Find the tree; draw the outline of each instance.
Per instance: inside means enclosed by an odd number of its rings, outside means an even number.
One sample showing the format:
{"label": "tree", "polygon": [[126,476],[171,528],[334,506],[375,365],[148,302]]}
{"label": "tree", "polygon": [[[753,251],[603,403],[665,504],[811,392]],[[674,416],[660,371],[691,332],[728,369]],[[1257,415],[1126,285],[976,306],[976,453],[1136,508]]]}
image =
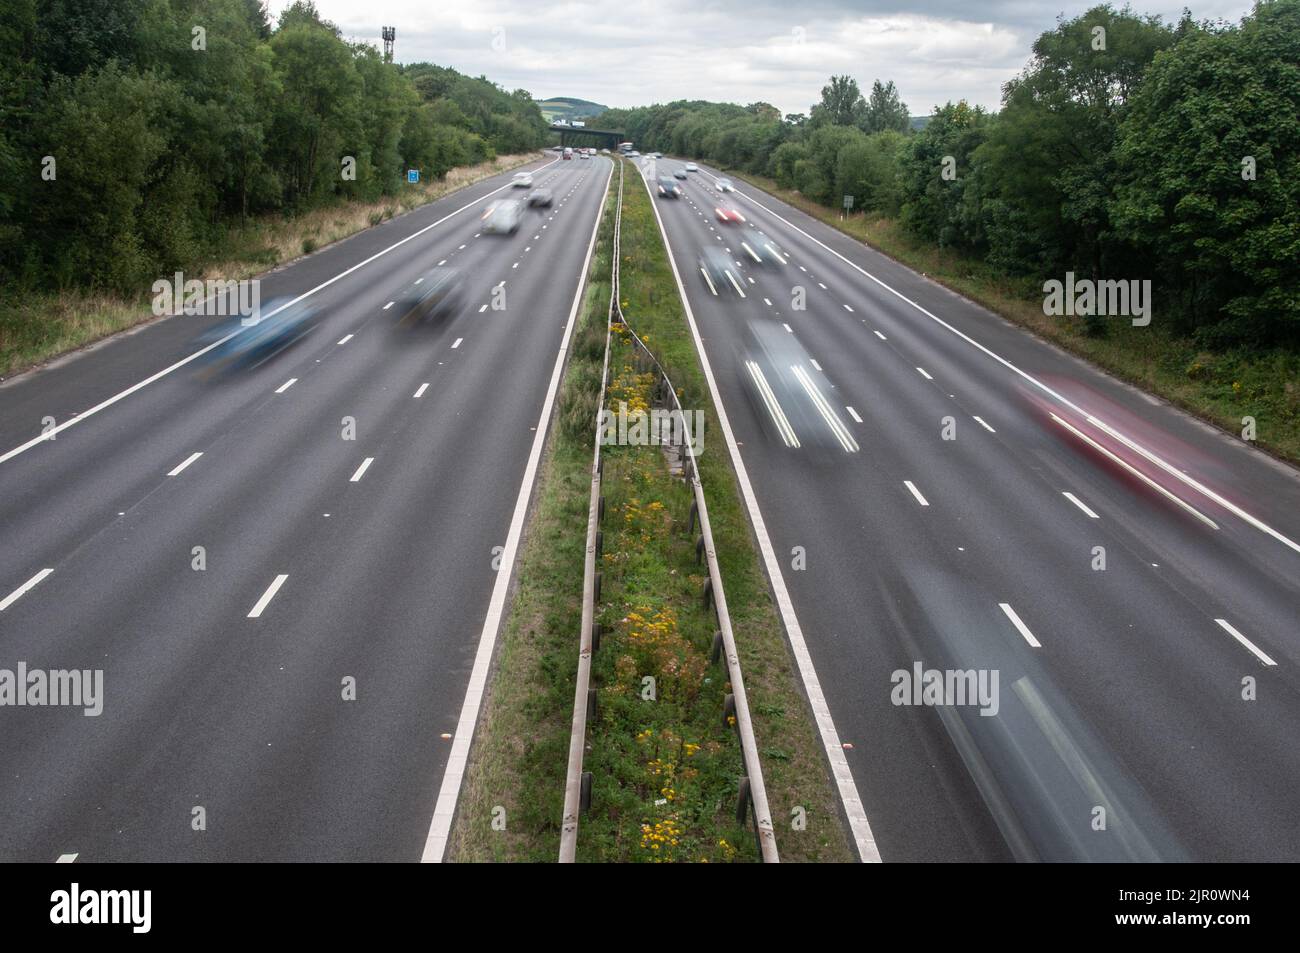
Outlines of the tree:
{"label": "tree", "polygon": [[828,84],[822,89],[820,103],[812,107],[812,120],[815,125],[829,124],[840,126],[855,126],[860,125],[865,114],[866,106],[857,83],[852,77],[844,76],[832,76]]}
{"label": "tree", "polygon": [[862,123],[863,130],[868,133],[890,131],[905,133],[910,129],[910,116],[907,106],[902,102],[894,83],[890,81],[883,85],[877,79],[873,83],[870,96],[867,102]]}

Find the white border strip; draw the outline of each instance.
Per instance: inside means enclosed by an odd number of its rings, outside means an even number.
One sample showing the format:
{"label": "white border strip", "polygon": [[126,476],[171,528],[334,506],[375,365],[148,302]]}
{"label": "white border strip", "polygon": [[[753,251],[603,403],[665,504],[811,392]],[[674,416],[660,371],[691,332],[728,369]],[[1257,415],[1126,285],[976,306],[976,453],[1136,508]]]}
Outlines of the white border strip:
{"label": "white border strip", "polygon": [[[0,464],[5,462],[41,443],[54,439],[57,434],[95,414],[191,362],[243,332],[247,327],[240,328],[83,412],[0,456]],[[512,181],[489,192],[345,270],[262,316],[262,320],[268,318],[325,288],[466,210],[480,203],[487,197],[512,187]],[[540,171],[559,160],[553,160],[534,171]]]}
{"label": "white border strip", "polygon": [[518,496],[484,624],[447,764],[437,799],[421,860],[436,863],[443,861],[470,749],[490,671],[491,663],[526,515],[558,388],[562,375],[576,318],[587,283],[592,258],[614,168],[611,161],[604,195],[600,204],[565,331],[556,360]]}
{"label": "white border strip", "polygon": [[[742,192],[736,191],[736,195],[759,207],[835,256],[881,287],[955,335],[973,346],[1063,405],[1078,413],[1082,418],[1120,440],[1182,482],[1231,512],[1239,518],[1300,554],[1300,544],[1281,533],[1205,485],[1173,466],[1075,404],[1059,393],[920,305],[767,206]],[[843,236],[846,240],[856,241],[848,236]]]}
{"label": "white border strip", "polygon": [[1256,646],[1225,619],[1217,618],[1214,621],[1254,655],[1266,666],[1276,666],[1276,662]]}
{"label": "white border strip", "polygon": [[764,561],[792,651],[797,663],[860,858],[864,862],[881,862],[881,857],[818,678],[782,574],[782,570],[769,536],[744,464],[739,452],[699,331],[657,204],[651,200],[702,368],[709,387],[721,428]]}

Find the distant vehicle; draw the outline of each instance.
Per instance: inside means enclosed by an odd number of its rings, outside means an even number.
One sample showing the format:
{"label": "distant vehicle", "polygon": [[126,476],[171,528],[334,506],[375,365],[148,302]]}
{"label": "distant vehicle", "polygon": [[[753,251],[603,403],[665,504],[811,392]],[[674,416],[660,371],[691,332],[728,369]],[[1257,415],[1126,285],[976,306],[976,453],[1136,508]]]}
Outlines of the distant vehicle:
{"label": "distant vehicle", "polygon": [[512,181],[512,186],[518,188],[529,188],[533,186],[534,182],[533,176],[529,173],[525,172],[515,174]]}
{"label": "distant vehicle", "polygon": [[569,124],[567,120],[561,119],[555,119],[552,124],[556,126],[568,126]]}
{"label": "distant vehicle", "polygon": [[693,163],[686,163],[685,168],[685,172],[698,172],[698,166]]}
{"label": "distant vehicle", "polygon": [[719,247],[710,247],[702,248],[697,257],[697,264],[712,292],[716,295],[719,289],[733,289],[743,297],[743,292],[732,272],[733,262]]}
{"label": "distant vehicle", "polygon": [[621,153],[629,153],[633,148],[633,142],[629,141],[619,142],[617,149]]}
{"label": "distant vehicle", "polygon": [[680,198],[682,192],[681,188],[671,176],[664,175],[658,177],[657,182],[659,195],[669,198]]}
{"label": "distant vehicle", "polygon": [[735,191],[733,184],[729,179],[720,178],[715,181],[715,187],[721,192]]}
{"label": "distant vehicle", "polygon": [[553,197],[551,190],[543,188],[541,189],[536,189],[527,196],[527,203],[529,207],[548,207],[552,205]]}
{"label": "distant vehicle", "polygon": [[585,128],[585,122],[576,120],[573,120],[571,124],[572,127],[579,128]]}
{"label": "distant vehicle", "polygon": [[642,154],[638,151],[632,150],[626,154],[630,157],[638,157]]}
{"label": "distant vehicle", "polygon": [[573,157],[573,151],[571,147],[565,147],[563,151],[563,160],[571,160]]}
{"label": "distant vehicle", "polygon": [[203,361],[207,373],[219,373],[254,367],[269,359],[307,334],[317,323],[321,314],[316,307],[302,303],[290,304],[291,298],[282,297],[263,305],[259,311],[266,316],[248,326],[243,323],[245,318],[238,316],[213,328],[200,337],[196,344],[208,345],[235,332],[233,337],[203,356]]}
{"label": "distant vehicle", "polygon": [[490,234],[512,234],[518,229],[522,213],[522,203],[516,200],[498,200],[489,204],[482,217],[484,232]]}
{"label": "distant vehicle", "polygon": [[606,155],[610,154],[610,149],[606,148],[602,148],[600,151],[601,154],[605,154]]}
{"label": "distant vehicle", "polygon": [[657,159],[662,158],[662,153],[657,151],[650,153],[651,157]]}
{"label": "distant vehicle", "polygon": [[464,301],[464,277],[458,269],[438,267],[430,270],[399,299],[397,310],[397,322],[399,326],[410,327],[423,321],[434,321],[454,315],[462,309]]}
{"label": "distant vehicle", "polygon": [[745,223],[746,220],[742,214],[732,206],[724,206],[715,207],[715,214],[718,220],[725,224],[730,224]]}
{"label": "distant vehicle", "polygon": [[686,172],[680,169],[673,172],[673,178],[680,180],[685,180],[689,177]]}
{"label": "distant vehicle", "polygon": [[579,154],[579,159],[590,159],[591,157],[587,152],[583,152]]}

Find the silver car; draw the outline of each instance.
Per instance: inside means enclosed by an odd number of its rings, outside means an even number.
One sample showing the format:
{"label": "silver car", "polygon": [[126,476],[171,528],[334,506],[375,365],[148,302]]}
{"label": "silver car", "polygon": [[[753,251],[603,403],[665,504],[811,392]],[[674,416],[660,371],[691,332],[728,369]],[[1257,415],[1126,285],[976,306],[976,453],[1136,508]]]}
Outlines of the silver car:
{"label": "silver car", "polygon": [[489,204],[482,217],[484,232],[490,234],[512,234],[518,230],[522,214],[522,203],[516,200],[498,200]]}

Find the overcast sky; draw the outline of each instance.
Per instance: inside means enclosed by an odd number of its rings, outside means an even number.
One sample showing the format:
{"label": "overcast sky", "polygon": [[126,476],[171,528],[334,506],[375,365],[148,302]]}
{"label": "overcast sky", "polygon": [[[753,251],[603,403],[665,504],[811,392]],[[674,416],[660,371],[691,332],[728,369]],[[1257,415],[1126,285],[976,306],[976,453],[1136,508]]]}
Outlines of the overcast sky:
{"label": "overcast sky", "polygon": [[[339,26],[346,37],[380,44],[380,26],[396,26],[395,58],[400,62],[429,61],[490,79],[511,90],[522,87],[539,99],[568,95],[612,106],[636,106],[681,99],[772,103],[784,112],[806,112],[831,74],[852,74],[866,92],[874,78],[894,80],[913,115],[927,115],[935,105],[961,98],[992,109],[998,107],[1001,84],[1023,68],[1035,37],[1054,26],[1058,14],[1075,17],[1093,5],[1085,0],[1013,0],[1003,3],[960,0],[665,0],[645,4],[636,0],[463,0],[315,0],[323,16]],[[1197,19],[1239,20],[1254,5],[1248,0],[1135,0],[1135,10],[1175,20],[1187,5]],[[292,0],[270,0],[271,15],[277,16]]]}

